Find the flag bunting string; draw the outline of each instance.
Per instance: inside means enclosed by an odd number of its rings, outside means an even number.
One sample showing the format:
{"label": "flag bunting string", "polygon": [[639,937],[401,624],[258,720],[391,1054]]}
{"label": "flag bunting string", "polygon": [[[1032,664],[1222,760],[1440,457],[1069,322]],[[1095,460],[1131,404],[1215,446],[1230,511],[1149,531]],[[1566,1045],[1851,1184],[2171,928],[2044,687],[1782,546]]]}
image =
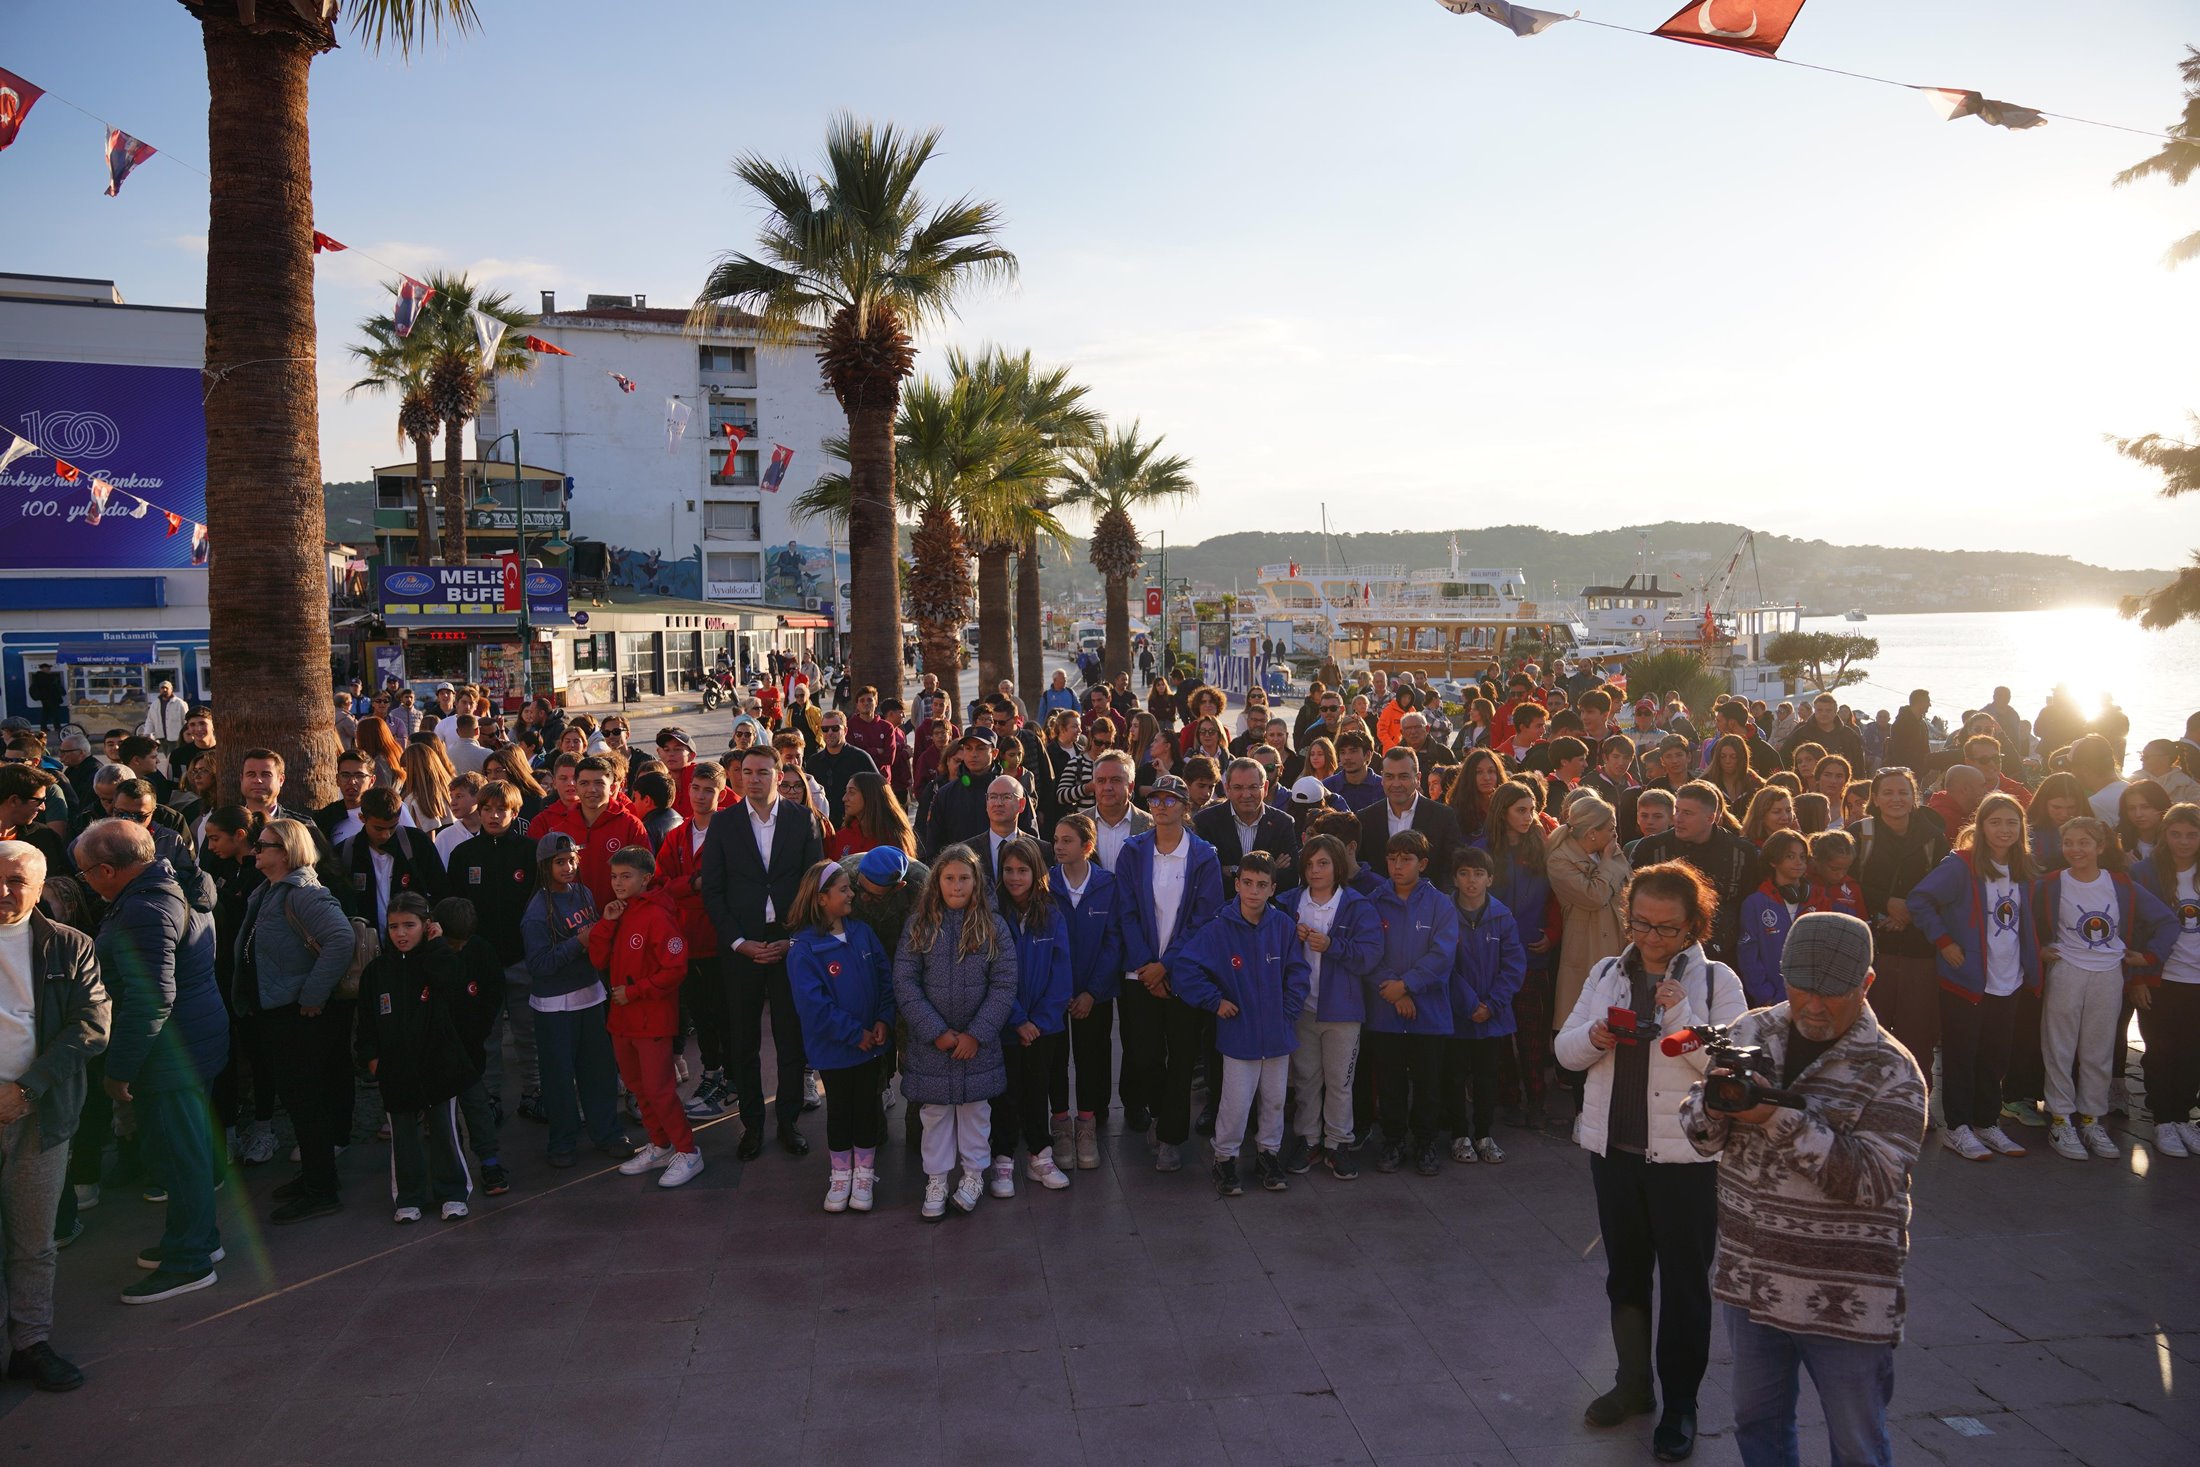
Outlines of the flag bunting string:
{"label": "flag bunting string", "polygon": [[85,489],[90,497],[86,511],[86,522],[97,527],[110,512],[117,518],[125,517],[126,506],[135,506],[126,516],[137,520],[156,513],[165,521],[167,537],[176,536],[184,525],[191,526],[192,566],[205,566],[208,547],[207,525],[131,491],[115,487],[106,478],[68,463],[32,440],[6,429],[0,429],[0,473],[8,472],[17,461],[31,456],[53,460],[55,476],[63,484]]}

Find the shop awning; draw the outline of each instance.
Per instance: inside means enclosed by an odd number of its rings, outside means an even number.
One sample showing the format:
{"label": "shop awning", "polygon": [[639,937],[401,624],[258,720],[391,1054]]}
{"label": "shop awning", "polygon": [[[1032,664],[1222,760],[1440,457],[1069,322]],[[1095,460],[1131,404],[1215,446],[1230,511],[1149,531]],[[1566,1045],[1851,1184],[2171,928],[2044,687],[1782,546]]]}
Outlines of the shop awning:
{"label": "shop awning", "polygon": [[63,641],[59,643],[54,660],[62,664],[120,665],[149,665],[154,661],[156,642],[150,638],[138,640],[95,641]]}
{"label": "shop awning", "polygon": [[780,615],[778,619],[780,626],[787,629],[812,630],[830,629],[833,625],[832,621],[824,616],[794,613]]}

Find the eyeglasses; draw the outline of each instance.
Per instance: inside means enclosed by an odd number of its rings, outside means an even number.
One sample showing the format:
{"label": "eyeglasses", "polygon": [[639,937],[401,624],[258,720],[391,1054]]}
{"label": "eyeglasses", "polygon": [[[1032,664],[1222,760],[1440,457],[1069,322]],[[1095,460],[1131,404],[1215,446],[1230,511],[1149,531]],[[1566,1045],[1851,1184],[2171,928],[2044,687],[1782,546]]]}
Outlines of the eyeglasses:
{"label": "eyeglasses", "polygon": [[1654,924],[1631,918],[1625,924],[1625,930],[1630,934],[1638,936],[1654,935],[1662,939],[1670,940],[1685,936],[1688,930],[1685,926],[1660,923]]}
{"label": "eyeglasses", "polygon": [[260,851],[281,851],[285,849],[279,842],[260,841],[255,843],[254,849]]}

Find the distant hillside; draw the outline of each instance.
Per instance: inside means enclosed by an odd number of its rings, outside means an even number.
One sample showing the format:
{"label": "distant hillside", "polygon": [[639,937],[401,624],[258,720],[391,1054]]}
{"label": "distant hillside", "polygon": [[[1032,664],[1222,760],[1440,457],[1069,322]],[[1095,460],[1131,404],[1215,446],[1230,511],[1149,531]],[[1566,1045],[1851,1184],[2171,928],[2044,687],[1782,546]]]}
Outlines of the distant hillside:
{"label": "distant hillside", "polygon": [[[1838,612],[1855,605],[1874,612],[2018,609],[2065,605],[2110,605],[2126,593],[2152,588],[2170,577],[2170,571],[2116,571],[2037,553],[1835,545],[1759,532],[1755,544],[1756,576],[1746,552],[1736,575],[1745,595],[1754,595],[1759,576],[1766,598],[1781,602],[1801,600],[1812,613]],[[1533,526],[1511,525],[1458,530],[1463,565],[1522,568],[1535,592],[1571,598],[1584,584],[1618,582],[1637,569],[1638,534],[1647,536],[1651,566],[1666,586],[1692,587],[1722,571],[1746,527],[1729,523],[1669,523],[1574,535]],[[1250,591],[1258,567],[1275,562],[1401,564],[1411,569],[1444,565],[1448,559],[1448,531],[1323,536],[1317,533],[1240,532],[1168,548],[1168,575],[1225,591],[1235,583]],[[1079,541],[1068,566],[1049,564],[1046,579],[1049,595],[1097,593],[1101,584]]]}

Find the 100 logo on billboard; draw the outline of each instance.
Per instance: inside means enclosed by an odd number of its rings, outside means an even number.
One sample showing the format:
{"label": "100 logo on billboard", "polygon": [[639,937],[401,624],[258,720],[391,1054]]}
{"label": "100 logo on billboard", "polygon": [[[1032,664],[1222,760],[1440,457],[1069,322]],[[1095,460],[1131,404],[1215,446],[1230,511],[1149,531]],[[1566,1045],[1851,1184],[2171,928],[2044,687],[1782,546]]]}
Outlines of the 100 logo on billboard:
{"label": "100 logo on billboard", "polygon": [[79,457],[102,458],[116,453],[120,448],[121,434],[113,419],[104,413],[86,410],[32,411],[24,415],[25,436],[47,453],[66,459]]}

